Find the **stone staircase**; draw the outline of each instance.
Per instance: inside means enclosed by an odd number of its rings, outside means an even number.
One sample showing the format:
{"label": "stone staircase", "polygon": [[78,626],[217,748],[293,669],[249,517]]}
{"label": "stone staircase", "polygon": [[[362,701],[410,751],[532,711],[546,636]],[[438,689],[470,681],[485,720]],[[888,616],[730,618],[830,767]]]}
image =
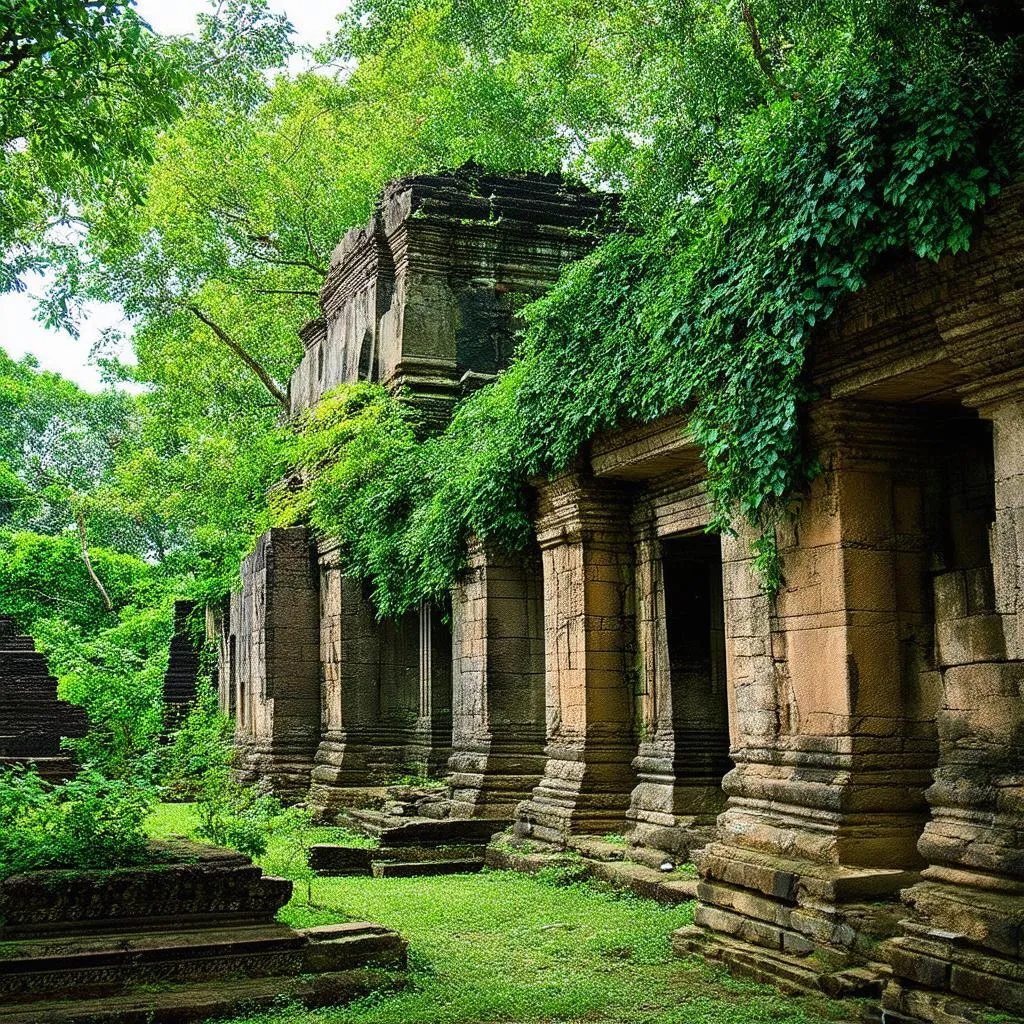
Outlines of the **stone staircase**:
{"label": "stone staircase", "polygon": [[84,736],[87,726],[85,712],[79,707],[58,699],[56,679],[50,675],[45,656],[36,652],[32,638],[18,634],[13,618],[0,617],[0,765],[33,767],[45,778],[54,782],[64,781],[74,773],[73,761],[60,750],[62,737],[74,738]]}
{"label": "stone staircase", "polygon": [[297,930],[275,920],[278,909],[291,897],[291,882],[266,876],[246,857],[227,850],[180,842],[153,845],[154,864],[111,871],[38,871],[5,879],[0,885],[0,1024],[172,1024],[180,1024],[270,1007],[290,998],[314,1007],[341,1003],[371,990],[401,986],[407,947],[399,935],[373,923],[349,923]]}

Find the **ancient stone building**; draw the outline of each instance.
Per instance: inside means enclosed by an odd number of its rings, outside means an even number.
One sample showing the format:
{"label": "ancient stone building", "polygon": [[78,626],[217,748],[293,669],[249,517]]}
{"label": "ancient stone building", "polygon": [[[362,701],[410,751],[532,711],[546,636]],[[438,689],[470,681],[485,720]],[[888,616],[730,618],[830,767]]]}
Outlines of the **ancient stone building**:
{"label": "ancient stone building", "polygon": [[74,773],[73,761],[61,748],[61,738],[77,738],[84,735],[87,723],[83,709],[58,699],[56,678],[50,676],[45,657],[36,651],[31,637],[18,635],[13,618],[0,617],[0,766],[32,766],[49,781],[62,781]]}
{"label": "ancient stone building", "polygon": [[[777,985],[873,998],[892,1021],[973,1022],[985,1007],[1024,1015],[1024,301],[1024,190],[1017,187],[993,204],[970,252],[932,264],[905,258],[853,299],[811,345],[810,373],[818,398],[806,413],[806,436],[823,468],[778,536],[785,586],[769,598],[753,570],[747,531],[715,536],[701,455],[677,417],[595,438],[569,472],[537,483],[536,546],[513,559],[472,542],[466,574],[452,596],[450,637],[436,610],[424,608],[398,623],[376,624],[364,590],[338,570],[329,543],[299,529],[270,532],[251,557],[231,611],[231,683],[242,741],[271,759],[259,771],[288,770],[296,793],[312,784],[315,803],[327,808],[400,757],[450,767],[452,815],[504,818],[522,840],[559,846],[576,834],[626,833],[635,852],[695,859],[701,874],[695,925],[677,935],[676,945]],[[587,240],[574,226],[593,214],[589,200],[534,179],[496,227],[478,196],[463,206],[458,181],[424,179],[395,185],[370,227],[343,240],[324,293],[325,321],[306,332],[307,353],[292,382],[293,411],[304,409],[336,381],[364,377],[405,383],[443,421],[464,372],[493,374],[508,353],[512,318],[500,316],[502,290],[540,289]],[[270,583],[271,548],[290,581],[279,599]]]}
{"label": "ancient stone building", "polygon": [[[562,266],[592,248],[607,201],[545,175],[495,177],[469,167],[456,173],[406,179],[390,185],[367,226],[350,231],[336,248],[321,296],[322,316],[302,331],[305,353],[290,382],[290,412],[297,417],[338,384],[363,380],[379,382],[413,402],[428,429],[444,426],[457,399],[506,366],[515,345],[517,303],[550,288]],[[242,588],[233,595],[221,627],[221,705],[235,714],[246,777],[267,779],[281,795],[300,800],[311,787],[314,805],[324,808],[343,806],[353,789],[412,774],[444,772],[453,749],[452,638],[448,610],[425,605],[394,622],[379,622],[363,585],[343,575],[332,542],[297,527],[268,531],[242,566]],[[499,803],[507,816],[540,775],[543,728],[536,717],[543,705],[539,645],[526,636],[534,700],[525,722],[510,697],[489,726],[480,730],[462,700],[455,709],[456,730],[472,740],[459,758],[459,805],[467,815]],[[495,640],[490,658],[514,658],[506,686],[516,685],[521,667],[516,650],[499,651]],[[480,615],[501,586],[495,570],[486,568]],[[480,767],[486,764],[506,775],[505,783],[480,783]],[[539,591],[519,611],[534,623],[539,612]],[[469,679],[468,658],[455,669]]]}

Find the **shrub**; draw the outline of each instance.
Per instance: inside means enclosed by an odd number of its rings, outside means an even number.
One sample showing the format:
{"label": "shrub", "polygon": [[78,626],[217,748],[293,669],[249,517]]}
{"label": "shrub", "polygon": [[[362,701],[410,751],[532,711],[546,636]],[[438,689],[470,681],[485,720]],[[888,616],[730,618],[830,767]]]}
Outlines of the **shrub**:
{"label": "shrub", "polygon": [[34,771],[16,768],[0,769],[0,877],[42,868],[113,868],[146,862],[146,835],[142,826],[157,798],[157,788],[144,782],[109,778],[96,769],[87,765],[75,778],[58,785],[50,785]]}

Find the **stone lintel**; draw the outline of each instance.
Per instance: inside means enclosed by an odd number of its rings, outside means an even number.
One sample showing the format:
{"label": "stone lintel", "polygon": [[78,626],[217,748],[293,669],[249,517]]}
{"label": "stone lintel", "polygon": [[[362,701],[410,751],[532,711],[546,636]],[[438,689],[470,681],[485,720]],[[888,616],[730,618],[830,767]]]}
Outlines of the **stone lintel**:
{"label": "stone lintel", "polygon": [[703,466],[700,450],[689,433],[686,418],[681,416],[663,417],[652,423],[624,429],[597,437],[591,443],[590,463],[595,477],[634,481],[646,480],[681,471],[701,471]]}

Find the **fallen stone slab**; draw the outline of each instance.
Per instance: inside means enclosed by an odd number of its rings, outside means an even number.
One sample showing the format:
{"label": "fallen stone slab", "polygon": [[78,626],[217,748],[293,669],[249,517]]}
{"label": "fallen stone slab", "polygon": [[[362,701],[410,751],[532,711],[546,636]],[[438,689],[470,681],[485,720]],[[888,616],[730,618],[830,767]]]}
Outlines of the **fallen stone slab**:
{"label": "fallen stone slab", "polygon": [[372,873],[375,878],[424,876],[430,876],[479,872],[485,865],[484,858],[474,859],[446,860],[436,861],[413,861],[409,862],[395,861],[377,861],[373,863]]}
{"label": "fallen stone slab", "polygon": [[324,876],[365,876],[371,874],[371,860],[376,851],[371,848],[346,846],[338,844],[315,844],[309,847],[308,862],[309,867],[318,874]]}

